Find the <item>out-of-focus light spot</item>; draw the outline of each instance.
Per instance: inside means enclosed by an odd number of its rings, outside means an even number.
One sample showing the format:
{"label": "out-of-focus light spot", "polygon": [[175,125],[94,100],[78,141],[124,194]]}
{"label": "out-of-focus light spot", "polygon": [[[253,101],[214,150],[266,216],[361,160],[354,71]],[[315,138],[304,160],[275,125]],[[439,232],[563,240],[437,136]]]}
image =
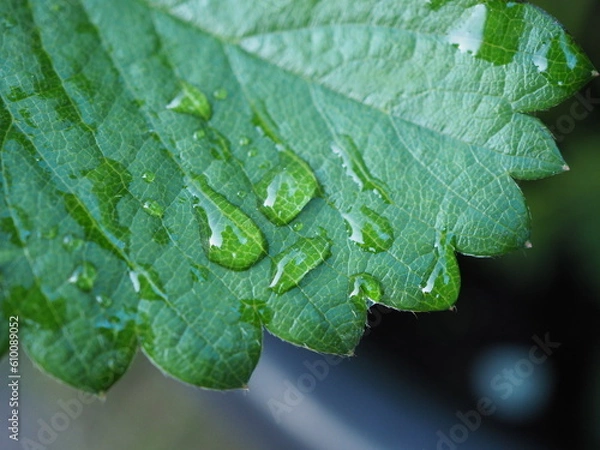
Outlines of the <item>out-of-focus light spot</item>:
{"label": "out-of-focus light spot", "polygon": [[555,381],[551,360],[552,356],[545,354],[542,348],[510,345],[505,345],[487,349],[477,357],[472,366],[471,373],[472,389],[477,398],[489,397],[495,405],[493,416],[505,420],[515,422],[524,422],[532,420],[542,413],[549,402]]}

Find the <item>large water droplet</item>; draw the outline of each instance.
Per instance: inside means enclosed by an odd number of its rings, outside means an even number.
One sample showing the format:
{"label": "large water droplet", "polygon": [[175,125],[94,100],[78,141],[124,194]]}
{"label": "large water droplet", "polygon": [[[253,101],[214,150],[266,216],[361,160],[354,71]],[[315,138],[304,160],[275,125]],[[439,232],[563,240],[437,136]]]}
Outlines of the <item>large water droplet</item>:
{"label": "large water droplet", "polygon": [[282,294],[297,286],[304,277],[312,270],[318,266],[330,256],[331,241],[323,236],[312,238],[300,238],[296,243],[273,258],[271,271],[272,279],[269,287],[278,294]]}
{"label": "large water droplet", "polygon": [[182,80],[181,85],[181,90],[177,95],[166,107],[176,112],[193,115],[208,121],[212,115],[212,111],[211,106],[205,94],[192,85]]}
{"label": "large water droplet", "polygon": [[371,252],[376,253],[388,250],[393,243],[394,238],[393,233],[393,229],[388,219],[369,208],[363,205],[358,211],[341,214],[347,225],[347,229],[350,239],[363,249]]}
{"label": "large water droplet", "polygon": [[242,299],[240,302],[240,307],[239,311],[241,316],[240,319],[243,322],[250,323],[258,325],[263,324],[268,324],[273,316],[265,301],[254,299]]}
{"label": "large water droplet", "polygon": [[340,144],[334,142],[331,146],[332,152],[342,159],[342,164],[345,169],[347,174],[359,187],[362,191],[369,190],[374,192],[387,203],[393,203],[384,183],[380,180],[371,175],[366,165],[358,148],[350,136],[344,135],[339,135]]}
{"label": "large water droplet", "polygon": [[78,265],[68,280],[69,282],[74,284],[80,289],[84,291],[88,292],[92,290],[97,276],[97,270],[94,265],[88,262],[84,262]]}
{"label": "large water droplet", "polygon": [[318,187],[318,183],[314,174],[306,162],[290,151],[286,150],[280,152],[279,164],[265,175],[255,188],[259,201],[259,209],[269,220],[277,225],[284,225],[293,220],[316,194]]}
{"label": "large water droplet", "polygon": [[466,53],[477,54],[483,42],[485,26],[487,14],[487,7],[483,3],[470,8],[465,12],[466,18],[461,21],[456,28],[449,31],[447,38],[450,43],[457,46],[460,52]]}
{"label": "large water droplet", "polygon": [[200,231],[205,249],[210,260],[232,270],[246,270],[265,256],[267,247],[266,241],[263,234],[254,221],[239,208],[231,203],[223,196],[212,189],[204,176],[197,176],[190,184],[191,188],[197,187],[196,196],[198,200],[197,208],[201,224]]}
{"label": "large water droplet", "polygon": [[371,304],[379,302],[383,296],[383,289],[380,282],[373,275],[366,273],[359,273],[350,277],[349,292],[349,297],[354,303],[364,307],[363,305]]}

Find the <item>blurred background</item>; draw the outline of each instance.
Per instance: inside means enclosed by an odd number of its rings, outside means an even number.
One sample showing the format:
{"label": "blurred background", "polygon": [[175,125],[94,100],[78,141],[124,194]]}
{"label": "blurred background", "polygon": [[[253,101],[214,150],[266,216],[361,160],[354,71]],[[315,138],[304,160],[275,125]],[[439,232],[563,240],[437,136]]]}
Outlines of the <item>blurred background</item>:
{"label": "blurred background", "polygon": [[[110,450],[231,449],[600,449],[600,109],[597,105],[583,121],[573,118],[569,108],[580,99],[574,98],[539,116],[553,129],[571,172],[545,180],[521,183],[533,216],[532,249],[497,259],[460,258],[463,285],[456,311],[414,315],[374,307],[370,317],[370,327],[352,359],[341,359],[307,352],[266,335],[263,355],[246,391],[220,393],[200,390],[165,377],[140,354],[129,373],[102,399],[89,399],[47,377],[22,358],[21,413],[21,442],[17,445],[7,439],[5,430],[0,435],[0,449]],[[561,20],[599,68],[600,64],[600,2],[593,0],[537,0],[533,2]],[[600,100],[600,79],[583,89],[583,94]],[[9,373],[6,359],[0,363],[0,373]],[[7,399],[8,387],[2,385],[2,399]]]}

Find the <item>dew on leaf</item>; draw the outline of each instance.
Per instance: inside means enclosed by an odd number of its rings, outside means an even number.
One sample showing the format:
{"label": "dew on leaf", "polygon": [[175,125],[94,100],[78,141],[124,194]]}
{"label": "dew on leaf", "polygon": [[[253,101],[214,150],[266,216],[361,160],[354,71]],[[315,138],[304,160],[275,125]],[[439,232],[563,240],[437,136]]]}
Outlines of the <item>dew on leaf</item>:
{"label": "dew on leaf", "polygon": [[258,152],[259,151],[255,148],[250,148],[252,149],[248,150],[247,155],[249,157],[253,157],[257,156]]}
{"label": "dew on leaf", "polygon": [[246,146],[250,144],[251,142],[251,140],[246,136],[241,136],[238,142],[240,146]]}
{"label": "dew on leaf", "polygon": [[272,314],[265,301],[256,299],[240,299],[240,321],[258,325],[261,324],[268,324],[272,318]]}
{"label": "dew on leaf", "polygon": [[139,274],[135,271],[132,270],[128,272],[129,278],[132,284],[132,286],[135,292],[138,293],[140,292],[140,285]]}
{"label": "dew on leaf", "polygon": [[164,213],[164,209],[159,203],[154,200],[146,200],[143,204],[142,206],[144,210],[145,211],[150,215],[154,217],[162,217]]}
{"label": "dew on leaf", "polygon": [[98,304],[104,308],[109,308],[112,304],[113,303],[111,298],[105,295],[97,295],[95,298]]}
{"label": "dew on leaf", "polygon": [[87,292],[92,290],[97,277],[97,271],[96,267],[92,264],[86,261],[77,266],[75,270],[72,274],[68,280],[71,283],[76,285],[80,289]]}
{"label": "dew on leaf", "polygon": [[206,138],[206,131],[203,129],[198,129],[200,130],[196,130],[193,134],[193,139],[197,141],[203,139],[205,136]]}
{"label": "dew on leaf", "polygon": [[142,179],[148,183],[152,183],[155,180],[156,176],[153,172],[147,171],[145,171],[142,175]]}
{"label": "dew on leaf", "polygon": [[357,211],[352,211],[347,213],[343,213],[342,216],[346,223],[349,239],[354,242],[363,249],[370,252],[376,253],[388,250],[392,245],[394,240],[393,229],[388,219],[364,205]]}
{"label": "dew on leaf", "polygon": [[260,180],[254,188],[259,200],[259,209],[270,221],[277,225],[284,225],[290,222],[301,212],[304,207],[316,194],[318,187],[318,183],[314,174],[306,162],[290,151],[284,150],[279,153],[279,163]]}
{"label": "dew on leaf", "polygon": [[228,97],[228,93],[226,89],[224,88],[220,88],[216,90],[213,93],[214,98],[218,100],[224,100]]}
{"label": "dew on leaf", "polygon": [[297,232],[301,231],[304,227],[304,224],[301,222],[297,222],[292,225],[292,229]]}
{"label": "dew on leaf", "polygon": [[265,256],[267,247],[266,241],[262,232],[255,222],[238,207],[229,202],[225,197],[211,188],[204,176],[196,176],[190,184],[189,189],[197,188],[195,194],[198,202],[195,206],[200,220],[200,232],[203,244],[209,260],[233,270],[246,270],[256,263]]}
{"label": "dew on leaf", "polygon": [[43,238],[49,240],[56,238],[58,234],[59,229],[58,225],[54,225],[45,231],[42,235]]}
{"label": "dew on leaf", "polygon": [[65,249],[70,252],[77,250],[83,245],[84,241],[70,234],[68,234],[63,237],[62,244]]}
{"label": "dew on leaf", "polygon": [[342,165],[345,169],[347,174],[358,186],[362,191],[369,190],[374,192],[387,203],[392,203],[391,198],[387,191],[387,188],[383,182],[372,175],[366,165],[358,148],[350,136],[344,135],[339,136],[341,143],[332,143],[331,148],[335,155],[342,159]]}
{"label": "dew on leaf", "polygon": [[277,255],[272,259],[271,276],[271,281],[269,286],[276,294],[282,294],[297,286],[306,275],[327,259],[330,255],[331,241],[323,236],[309,238],[301,238],[294,244]]}
{"label": "dew on leaf", "polygon": [[439,291],[450,284],[454,281],[450,271],[456,268],[456,265],[453,246],[448,242],[447,231],[438,231],[434,245],[434,260],[432,266],[429,271],[426,281],[421,287],[421,293],[429,295],[440,296]]}
{"label": "dew on leaf", "polygon": [[355,303],[361,306],[379,302],[383,296],[383,289],[379,280],[372,275],[367,273],[359,273],[350,277],[349,284],[349,298]]}
{"label": "dew on leaf", "polygon": [[448,33],[447,38],[449,43],[457,46],[460,52],[473,54],[477,54],[483,42],[485,25],[487,16],[487,7],[483,4],[479,4],[468,9],[465,13],[466,19],[460,22],[456,28],[451,29]]}
{"label": "dew on leaf", "polygon": [[166,107],[169,109],[179,113],[183,113],[199,117],[205,120],[209,120],[212,115],[212,111],[211,106],[205,94],[194,86],[184,81],[181,81],[181,90]]}

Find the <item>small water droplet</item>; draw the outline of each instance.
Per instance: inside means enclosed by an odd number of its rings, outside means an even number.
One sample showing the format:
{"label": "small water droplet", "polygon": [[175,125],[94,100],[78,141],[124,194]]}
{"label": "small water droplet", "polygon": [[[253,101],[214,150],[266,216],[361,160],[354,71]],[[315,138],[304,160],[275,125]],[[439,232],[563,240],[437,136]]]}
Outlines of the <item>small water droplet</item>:
{"label": "small water droplet", "polygon": [[81,239],[75,237],[70,234],[68,234],[63,237],[62,244],[65,249],[70,252],[76,251],[77,250],[83,245],[84,241]]}
{"label": "small water droplet", "polygon": [[314,174],[307,163],[289,150],[280,151],[279,164],[262,178],[255,188],[259,201],[259,209],[269,220],[277,225],[285,225],[295,218],[315,195],[318,188],[318,183]]}
{"label": "small water droplet", "polygon": [[147,171],[145,171],[142,175],[142,179],[148,183],[152,183],[155,180],[156,176],[153,172]]}
{"label": "small water droplet", "polygon": [[224,88],[220,88],[216,90],[213,93],[214,98],[218,100],[224,100],[228,97],[228,93],[226,89]]}
{"label": "small water droplet", "polygon": [[49,240],[56,238],[58,234],[59,229],[58,225],[55,225],[45,231],[42,235],[43,238]]}
{"label": "small water droplet", "polygon": [[181,81],[181,90],[177,95],[166,107],[171,110],[180,113],[188,114],[199,117],[205,120],[209,120],[212,115],[212,111],[211,106],[205,94],[194,86],[184,81]]}
{"label": "small water droplet", "polygon": [[164,208],[157,202],[153,200],[146,200],[143,204],[142,206],[144,210],[145,211],[150,215],[154,217],[162,217],[164,213]]}
{"label": "small water droplet", "polygon": [[84,262],[78,265],[68,280],[71,283],[76,285],[80,289],[87,292],[91,291],[94,285],[95,281],[97,277],[97,270],[94,265],[88,262]]}
{"label": "small water droplet", "polygon": [[197,141],[203,139],[206,135],[206,131],[203,129],[199,129],[193,133],[193,139]]}
{"label": "small water droplet", "polygon": [[247,192],[242,190],[241,190],[239,191],[238,191],[236,195],[241,199],[242,199],[246,198],[247,194]]}
{"label": "small water droplet", "polygon": [[104,308],[109,308],[112,304],[113,303],[111,298],[107,296],[103,295],[97,295],[95,298],[99,305],[103,307]]}
{"label": "small water droplet", "polygon": [[190,271],[191,276],[193,281],[196,282],[203,282],[207,280],[208,280],[209,273],[209,269],[206,267],[202,265],[196,264],[192,264]]}
{"label": "small water droplet", "polygon": [[239,145],[242,146],[246,146],[250,144],[251,142],[251,140],[246,136],[241,136],[239,140]]}
{"label": "small water droplet", "polygon": [[279,254],[272,259],[271,276],[271,282],[269,286],[275,293],[282,294],[297,286],[306,275],[312,270],[318,266],[330,256],[331,241],[322,235],[314,238],[300,238],[296,243]]}
{"label": "small water droplet", "polygon": [[141,285],[140,286],[139,274],[132,270],[128,272],[128,274],[134,290],[137,294],[138,292],[139,294]]}
{"label": "small water droplet", "polygon": [[334,142],[331,146],[332,152],[342,159],[342,165],[346,170],[347,175],[355,182],[362,191],[370,190],[376,193],[381,199],[387,203],[393,203],[384,182],[376,178],[370,173],[358,148],[350,136],[344,135],[340,135],[341,146]]}
{"label": "small water droplet", "polygon": [[301,231],[304,227],[304,224],[301,222],[297,222],[292,225],[292,229],[297,232]]}
{"label": "small water droplet", "polygon": [[251,158],[257,156],[258,154],[258,149],[254,148],[248,149],[247,156]]}
{"label": "small water droplet", "polygon": [[210,260],[232,270],[246,270],[256,263],[266,255],[267,244],[263,234],[254,221],[239,208],[231,203],[222,195],[212,189],[204,176],[199,176],[190,181],[190,189],[198,187],[197,196],[198,202],[195,206],[201,223],[200,231],[205,249]]}
{"label": "small water droplet", "polygon": [[373,275],[366,273],[359,273],[350,277],[349,290],[349,297],[352,301],[361,306],[367,304],[371,304],[379,302],[383,296],[383,289],[380,282]]}
{"label": "small water droplet", "polygon": [[394,238],[393,235],[393,229],[388,219],[369,208],[363,205],[358,212],[351,212],[342,214],[347,226],[347,229],[350,239],[363,249],[371,252],[376,253],[388,250],[392,246]]}
{"label": "small water droplet", "polygon": [[454,248],[448,240],[447,232],[445,230],[437,231],[436,239],[434,245],[434,258],[427,279],[421,289],[422,293],[435,298],[447,298],[453,301],[458,292],[460,283],[459,278],[458,267],[454,253]]}

